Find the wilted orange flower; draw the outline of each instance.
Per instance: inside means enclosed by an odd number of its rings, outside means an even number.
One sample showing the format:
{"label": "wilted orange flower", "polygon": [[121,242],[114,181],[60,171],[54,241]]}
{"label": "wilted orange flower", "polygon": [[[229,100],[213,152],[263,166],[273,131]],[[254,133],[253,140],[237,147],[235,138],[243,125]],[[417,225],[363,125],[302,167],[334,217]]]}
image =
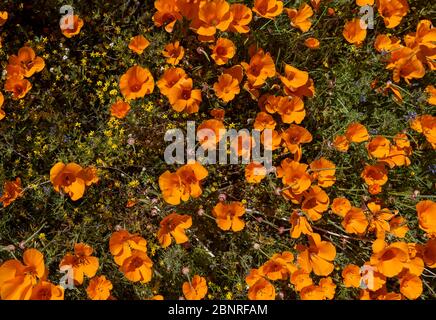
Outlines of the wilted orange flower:
{"label": "wilted orange flower", "polygon": [[162,94],[168,97],[172,88],[173,88],[183,79],[187,79],[188,77],[184,70],[180,68],[170,68],[166,69],[161,78],[157,81],[157,85]]}
{"label": "wilted orange flower", "polygon": [[245,208],[241,202],[232,202],[227,204],[220,202],[213,208],[212,213],[216,220],[217,224],[219,228],[226,231],[231,230],[235,232],[241,231],[245,227],[245,222],[241,218],[245,213]]}
{"label": "wilted orange flower", "polygon": [[281,162],[281,166],[277,168],[277,176],[282,179],[283,184],[288,188],[295,194],[300,194],[310,188],[311,184],[311,180],[310,175],[307,171],[309,165],[293,161],[290,159],[285,159]]}
{"label": "wilted orange flower", "polygon": [[245,169],[245,177],[247,182],[250,183],[255,183],[253,184],[259,183],[266,177],[267,173],[267,171],[265,167],[261,164],[257,162],[252,162],[246,166]]}
{"label": "wilted orange flower", "polygon": [[436,232],[436,203],[431,200],[422,200],[416,205],[417,215],[418,215],[419,227],[427,233],[431,234],[435,234]]}
{"label": "wilted orange flower", "polygon": [[184,48],[181,46],[179,41],[175,41],[177,42],[167,44],[162,52],[163,56],[167,58],[166,62],[172,65],[176,65],[183,59],[184,55]]}
{"label": "wilted orange flower", "polygon": [[316,221],[322,218],[322,214],[328,209],[330,201],[328,196],[326,192],[318,186],[312,186],[308,191],[304,192],[304,200],[301,208],[309,217],[312,221]]}
{"label": "wilted orange flower", "polygon": [[285,251],[286,252],[274,254],[271,258],[258,269],[259,274],[266,277],[270,280],[284,280],[288,279],[293,272],[298,269],[293,265],[294,257],[291,252]]}
{"label": "wilted orange flower", "polygon": [[125,259],[120,269],[124,274],[129,281],[136,282],[147,283],[151,280],[152,274],[152,266],[153,264],[151,260],[144,251],[138,250],[132,250],[131,255]]}
{"label": "wilted orange flower", "polygon": [[119,119],[124,119],[122,118],[126,117],[130,110],[130,106],[128,103],[121,100],[118,100],[116,103],[112,104],[111,108],[110,109],[111,115]]}
{"label": "wilted orange flower", "polygon": [[74,246],[74,254],[68,253],[64,256],[60,263],[59,268],[62,270],[66,270],[71,268],[73,271],[74,282],[80,286],[83,282],[85,275],[90,278],[94,277],[99,267],[99,261],[97,257],[92,256],[93,248],[83,243],[76,243]]}
{"label": "wilted orange flower", "polygon": [[0,11],[0,26],[3,26],[6,22],[8,19],[8,12],[6,11]]}
{"label": "wilted orange flower", "polygon": [[33,287],[37,284],[38,279],[42,279],[45,275],[46,269],[44,262],[44,258],[41,252],[35,249],[27,249],[23,255],[23,260],[24,264],[15,259],[5,261],[0,267],[0,298],[3,300],[29,300],[31,296]]}
{"label": "wilted orange flower", "polygon": [[191,227],[192,223],[192,218],[188,215],[180,215],[176,213],[172,213],[165,217],[160,223],[160,229],[158,230],[157,237],[159,242],[163,248],[167,247],[171,244],[172,240],[171,235],[177,244],[185,243],[189,240],[185,233],[185,229]]}
{"label": "wilted orange flower", "polygon": [[129,100],[132,100],[144,97],[144,96],[152,93],[154,89],[154,80],[152,75],[149,70],[140,66],[136,65],[127,70],[125,74],[121,76],[120,81],[120,90],[124,97]]}
{"label": "wilted orange flower", "polygon": [[262,131],[266,129],[274,129],[276,125],[274,118],[270,115],[264,112],[259,112],[256,117],[253,125],[255,130]]}
{"label": "wilted orange flower", "polygon": [[351,287],[355,288],[359,288],[361,283],[361,271],[359,267],[355,265],[352,264],[348,264],[342,271],[342,275],[344,282],[344,286],[348,288]]}
{"label": "wilted orange flower", "polygon": [[254,6],[252,9],[256,14],[262,17],[269,19],[273,19],[277,16],[281,14],[283,10],[283,2],[278,0],[255,0],[254,2]]}
{"label": "wilted orange flower", "polygon": [[390,231],[390,226],[389,221],[396,215],[392,213],[386,208],[382,208],[380,204],[374,201],[371,201],[366,205],[369,210],[371,214],[371,221],[369,231],[375,230],[377,238],[384,238],[386,233]]}
{"label": "wilted orange flower", "polygon": [[361,235],[361,234],[365,233],[366,230],[369,224],[365,214],[362,209],[356,207],[352,207],[345,215],[343,221],[342,220],[342,225],[347,233],[356,234]]}
{"label": "wilted orange flower", "polygon": [[191,78],[186,79],[181,79],[177,85],[173,87],[168,94],[168,98],[173,109],[178,112],[185,112],[189,114],[195,113],[199,111],[199,107],[202,101],[201,90],[197,89],[193,89],[193,82]]}
{"label": "wilted orange flower", "polygon": [[408,253],[408,247],[406,243],[400,242],[396,242],[384,247],[384,248],[379,251],[374,252],[370,260],[371,265],[375,266],[380,273],[387,277],[393,277],[398,275],[403,269],[409,258]]}
{"label": "wilted orange flower", "polygon": [[18,176],[14,181],[6,181],[4,184],[3,190],[2,194],[0,198],[0,202],[2,202],[4,208],[8,206],[18,198],[22,196],[23,194],[23,190],[21,184],[21,180]]}
{"label": "wilted orange flower", "polygon": [[234,3],[236,4],[231,4],[230,9],[230,11],[233,17],[232,21],[229,26],[229,31],[233,32],[242,33],[248,33],[250,30],[249,25],[252,19],[252,10],[243,4]]}
{"label": "wilted orange flower", "polygon": [[51,282],[40,280],[37,285],[33,287],[32,292],[32,296],[31,294],[30,300],[64,300],[64,290],[62,286],[52,284]]}
{"label": "wilted orange flower", "polygon": [[158,27],[165,26],[165,30],[170,33],[173,31],[175,24],[178,20],[182,20],[182,16],[179,12],[179,9],[177,5],[177,0],[157,0],[153,3],[157,11],[154,13],[153,18],[154,24]]}
{"label": "wilted orange flower", "polygon": [[206,295],[208,290],[207,283],[205,278],[195,274],[191,281],[184,282],[182,287],[183,293],[186,299],[189,300],[199,300],[203,299]]}
{"label": "wilted orange flower", "polygon": [[258,49],[251,57],[249,64],[245,62],[241,62],[242,67],[244,68],[250,85],[256,87],[263,85],[267,78],[275,77],[276,71],[274,61],[269,53],[265,53],[262,49]]}
{"label": "wilted orange flower", "polygon": [[401,40],[395,37],[390,37],[389,35],[381,34],[376,37],[374,44],[375,49],[379,52],[390,52],[395,50],[401,48],[401,43],[400,45]]}
{"label": "wilted orange flower", "polygon": [[288,150],[293,154],[301,154],[301,144],[310,143],[312,140],[312,136],[310,132],[305,128],[295,124],[291,124],[291,126],[281,134],[281,136]]}
{"label": "wilted orange flower", "polygon": [[106,300],[110,297],[110,293],[113,288],[113,286],[110,280],[106,279],[105,275],[101,276],[95,277],[91,279],[88,286],[86,290],[88,297],[92,300]]}
{"label": "wilted orange flower", "polygon": [[390,141],[384,137],[382,136],[377,136],[373,138],[372,138],[366,147],[368,151],[369,155],[375,158],[383,158],[388,156],[390,151]]}
{"label": "wilted orange flower", "polygon": [[307,83],[309,79],[309,75],[308,72],[300,70],[290,65],[286,64],[285,67],[285,76],[280,76],[280,79],[284,86],[290,90],[290,91],[294,91],[296,90]]}
{"label": "wilted orange flower", "polygon": [[230,40],[226,38],[220,38],[216,41],[215,45],[209,46],[212,50],[212,52],[211,56],[217,65],[222,65],[226,64],[229,60],[233,58],[236,52],[236,48],[233,42]]}
{"label": "wilted orange flower", "polygon": [[4,87],[5,91],[10,92],[13,94],[13,99],[18,100],[16,99],[21,99],[25,97],[32,87],[32,85],[27,79],[23,79],[19,77],[13,77],[7,79]]}
{"label": "wilted orange flower", "polygon": [[366,141],[369,139],[369,135],[367,129],[362,124],[358,123],[352,123],[347,127],[345,135],[349,141],[350,142],[358,143]]}
{"label": "wilted orange flower", "polygon": [[344,37],[349,43],[354,44],[358,46],[365,40],[367,33],[366,29],[361,28],[361,19],[359,18],[355,18],[350,21],[346,22],[345,27],[344,25],[343,35]]}
{"label": "wilted orange flower", "polygon": [[312,234],[313,230],[310,224],[305,216],[303,212],[295,210],[294,210],[290,218],[290,222],[292,226],[290,230],[290,233],[291,237],[296,239],[299,238],[302,233],[308,235]]}
{"label": "wilted orange flower", "polygon": [[278,104],[276,108],[277,113],[281,116],[282,121],[285,123],[294,123],[299,124],[305,119],[306,113],[303,100],[297,96],[292,97],[286,96],[287,97],[282,97],[278,100]]}
{"label": "wilted orange flower", "polygon": [[128,47],[134,52],[140,55],[141,54],[142,54],[145,49],[150,45],[150,43],[145,37],[141,35],[138,35],[131,38],[131,39]]}
{"label": "wilted orange flower", "polygon": [[323,157],[310,163],[310,168],[312,172],[311,176],[314,181],[317,180],[319,186],[324,188],[332,186],[335,183],[336,179],[335,175],[336,171],[336,167],[334,163],[328,160]]}
{"label": "wilted orange flower", "polygon": [[83,169],[79,164],[73,163],[65,164],[60,162],[54,165],[50,171],[50,180],[54,187],[55,191],[60,192],[61,189],[70,196],[71,200],[75,201],[81,198],[85,191],[85,182],[79,174]]}
{"label": "wilted orange flower", "polygon": [[335,149],[341,152],[347,152],[349,148],[349,145],[350,143],[345,135],[340,135],[336,136],[333,142],[333,147],[334,145]]}
{"label": "wilted orange flower", "polygon": [[[432,85],[428,85],[425,89],[426,94],[428,95],[427,102],[432,105],[436,105],[436,88]],[[1,102],[0,104],[1,106]]]}
{"label": "wilted orange flower", "polygon": [[206,150],[211,149],[215,149],[217,144],[222,139],[220,138],[224,135],[225,129],[224,123],[222,121],[213,119],[203,121],[198,127],[197,130],[197,138],[201,146]]}
{"label": "wilted orange flower", "polygon": [[331,206],[332,212],[342,217],[346,217],[344,216],[350,211],[352,207],[350,202],[348,199],[341,197],[339,198],[335,198]]}
{"label": "wilted orange flower", "polygon": [[267,280],[261,277],[252,285],[250,287],[248,291],[248,299],[251,300],[275,300],[276,295],[274,286]]}
{"label": "wilted orange flower", "polygon": [[436,149],[436,117],[434,117],[430,115],[423,115],[416,117],[411,123],[411,128],[416,131],[420,133],[423,133],[429,143],[432,145],[433,149]]}
{"label": "wilted orange flower", "polygon": [[288,16],[291,21],[291,26],[300,29],[303,33],[308,31],[311,27],[312,23],[309,18],[313,16],[313,11],[311,7],[307,4],[306,3],[302,3],[297,11],[297,9],[285,9]]}
{"label": "wilted orange flower", "polygon": [[131,234],[126,230],[119,230],[112,234],[109,240],[109,245],[110,253],[114,256],[114,260],[117,265],[122,266],[125,260],[132,255],[132,251],[135,250],[147,252],[147,243],[145,239],[140,236],[136,234]]}
{"label": "wilted orange flower", "polygon": [[376,5],[378,9],[379,14],[383,17],[386,28],[393,28],[399,25],[403,17],[406,16],[409,9],[409,6],[407,0],[376,0]]}
{"label": "wilted orange flower", "polygon": [[332,243],[325,241],[321,241],[320,234],[314,233],[309,236],[309,247],[300,245],[297,245],[297,249],[299,253],[297,260],[300,267],[304,270],[309,273],[312,271],[319,276],[326,276],[330,274],[333,270],[334,266],[332,262],[335,258],[336,254],[336,250]]}
{"label": "wilted orange flower", "polygon": [[402,77],[409,85],[411,79],[418,79],[422,78],[425,74],[425,70],[424,66],[417,56],[415,51],[407,47],[402,47],[391,52],[389,62],[386,68],[393,70],[393,78],[394,82],[398,83]]}
{"label": "wilted orange flower", "polygon": [[38,72],[40,72],[44,69],[45,65],[45,61],[40,57],[36,56],[35,52],[31,47],[25,46],[18,50],[18,55],[14,55],[10,56],[9,61],[8,61],[10,65],[14,65],[19,66],[22,70],[23,75],[27,78],[33,75]]}
{"label": "wilted orange flower", "polygon": [[240,93],[239,81],[231,75],[229,74],[223,73],[225,74],[220,75],[217,82],[213,84],[213,88],[217,97],[221,99],[225,102],[228,102],[234,99],[236,95]]}
{"label": "wilted orange flower", "polygon": [[320,41],[318,39],[311,37],[309,38],[307,38],[304,42],[305,46],[311,49],[318,49],[320,46]]}
{"label": "wilted orange flower", "polygon": [[407,273],[399,279],[400,283],[400,292],[407,298],[411,300],[414,300],[420,297],[423,291],[423,284],[419,276],[414,275],[409,273]]}
{"label": "wilted orange flower", "polygon": [[233,19],[232,14],[230,10],[230,6],[228,2],[224,0],[211,0],[209,1],[201,1],[199,7],[198,15],[194,18],[191,24],[191,28],[198,34],[201,41],[213,41],[215,35],[218,30],[222,31],[226,31],[229,27]]}
{"label": "wilted orange flower", "polygon": [[377,185],[379,186],[383,186],[388,180],[387,173],[388,173],[384,165],[382,164],[378,164],[374,165],[366,165],[362,173],[361,172],[361,176],[365,181],[365,183],[369,186]]}
{"label": "wilted orange flower", "polygon": [[61,25],[61,29],[62,33],[65,37],[70,38],[79,34],[84,24],[84,21],[77,15],[73,15],[75,16],[68,16],[64,19],[62,24]]}
{"label": "wilted orange flower", "polygon": [[290,280],[291,284],[293,284],[296,291],[298,292],[302,290],[304,288],[311,286],[313,283],[309,273],[301,269],[299,269],[292,273]]}

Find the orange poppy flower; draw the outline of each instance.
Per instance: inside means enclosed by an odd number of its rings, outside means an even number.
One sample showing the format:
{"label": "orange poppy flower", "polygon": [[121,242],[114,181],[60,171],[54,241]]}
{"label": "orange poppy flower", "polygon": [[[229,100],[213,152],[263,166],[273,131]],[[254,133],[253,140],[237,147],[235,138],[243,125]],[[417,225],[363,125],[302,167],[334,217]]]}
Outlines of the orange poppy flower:
{"label": "orange poppy flower", "polygon": [[347,152],[349,148],[349,145],[350,143],[345,135],[339,135],[337,136],[336,136],[333,142],[333,145],[335,149],[341,152]]}
{"label": "orange poppy flower", "polygon": [[307,235],[311,235],[313,232],[313,230],[310,224],[305,216],[303,212],[295,210],[294,210],[290,218],[290,222],[292,226],[290,230],[290,233],[291,237],[296,239],[299,238],[302,233]]}
{"label": "orange poppy flower", "polygon": [[409,85],[411,79],[418,79],[422,78],[425,74],[425,70],[424,66],[417,56],[415,51],[407,47],[402,47],[391,52],[389,62],[386,68],[393,70],[393,78],[394,82],[398,83],[402,77]]}
{"label": "orange poppy flower", "polygon": [[217,97],[221,99],[225,102],[228,102],[234,99],[240,92],[239,81],[231,75],[229,74],[223,74],[219,76],[218,80],[215,84],[214,82],[213,88]]}
{"label": "orange poppy flower", "polygon": [[312,172],[311,176],[312,176],[313,181],[318,181],[318,185],[323,188],[330,187],[335,183],[336,179],[335,175],[336,171],[336,167],[334,163],[322,157],[310,163],[310,168]]}
{"label": "orange poppy flower", "polygon": [[374,4],[374,0],[356,0],[356,3],[357,5],[362,7],[363,6],[370,5],[368,6],[373,6]]}
{"label": "orange poppy flower", "polygon": [[395,37],[391,37],[387,35],[381,34],[376,37],[374,44],[375,49],[379,52],[390,52],[395,50],[401,48],[401,40]]}
{"label": "orange poppy flower", "polygon": [[280,79],[284,86],[290,90],[290,91],[294,91],[296,90],[307,83],[309,79],[309,75],[308,72],[300,70],[290,65],[286,64],[285,67],[285,76],[280,76]]}
{"label": "orange poppy flower", "polygon": [[27,249],[23,255],[23,260],[24,264],[17,260],[6,260],[0,267],[0,298],[3,300],[29,300],[31,296],[33,287],[37,284],[38,279],[42,279],[46,273],[46,269],[42,253],[35,249]]}
{"label": "orange poppy flower", "polygon": [[211,0],[209,1],[201,1],[199,7],[198,15],[194,19],[191,24],[191,27],[199,36],[200,41],[209,41],[213,40],[214,36],[218,30],[225,32],[229,27],[233,19],[232,14],[230,10],[230,6],[228,2],[224,0]]}
{"label": "orange poppy flower", "polygon": [[129,281],[136,282],[147,283],[151,280],[152,276],[152,266],[153,264],[151,260],[144,251],[138,250],[132,250],[131,255],[125,259],[120,269],[124,274]]}
{"label": "orange poppy flower", "polygon": [[21,180],[18,176],[14,181],[7,181],[4,183],[3,192],[2,196],[0,198],[0,202],[2,202],[4,208],[8,206],[18,198],[22,196],[23,194],[23,190],[21,184]]}
{"label": "orange poppy flower", "polygon": [[304,45],[309,48],[312,49],[318,49],[320,46],[320,41],[318,39],[311,37],[309,38],[308,38],[304,41]]}
{"label": "orange poppy flower", "polygon": [[208,175],[207,171],[198,161],[193,163],[187,164],[179,168],[176,172],[180,178],[182,187],[182,194],[181,199],[186,202],[190,196],[194,198],[198,198],[202,194],[201,183]]}
{"label": "orange poppy flower", "polygon": [[343,221],[342,220],[342,225],[347,233],[353,234],[357,234],[359,235],[364,234],[369,224],[365,214],[362,209],[356,207],[352,207],[345,215]]}
{"label": "orange poppy flower", "polygon": [[158,230],[157,237],[159,242],[163,248],[167,247],[171,244],[172,240],[171,235],[177,244],[185,243],[189,240],[185,233],[185,229],[190,228],[192,224],[192,218],[188,215],[180,215],[173,213],[164,218],[160,223],[160,229]]}
{"label": "orange poppy flower", "polygon": [[310,188],[311,184],[311,180],[310,175],[307,171],[308,165],[297,162],[290,159],[285,159],[281,162],[281,166],[277,168],[277,176],[282,179],[282,183],[286,186],[295,194],[300,194]]}
{"label": "orange poppy flower", "polygon": [[15,77],[11,78],[8,78],[5,83],[4,90],[13,94],[13,99],[17,100],[25,97],[32,87],[32,84],[26,79],[19,78]]}
{"label": "orange poppy flower", "polygon": [[[64,36],[68,38],[71,38],[79,34],[84,24],[84,22],[78,15],[74,15],[73,17],[69,16],[64,20],[62,25],[61,26],[61,31]],[[72,23],[70,21],[72,18]],[[70,24],[72,24],[73,25],[71,27]]]}
{"label": "orange poppy flower", "polygon": [[280,115],[283,122],[288,124],[293,123],[299,124],[305,119],[306,113],[303,100],[299,97],[296,96],[292,97],[286,96],[288,97],[281,97],[278,102],[276,109],[277,113]]}
{"label": "orange poppy flower", "polygon": [[427,233],[431,234],[435,234],[436,232],[436,202],[429,200],[422,200],[416,205],[417,215],[418,215],[419,227]]}
{"label": "orange poppy flower", "polygon": [[367,130],[362,124],[358,123],[351,123],[347,128],[345,134],[345,135],[349,142],[359,143],[362,142],[366,141],[369,139],[369,135]]}
{"label": "orange poppy flower", "polygon": [[229,26],[229,31],[233,32],[242,33],[248,33],[250,30],[249,25],[252,19],[252,10],[243,4],[234,3],[236,4],[231,4],[230,9],[230,11],[233,17],[232,21]]}
{"label": "orange poppy flower", "polygon": [[138,54],[141,55],[146,48],[150,45],[150,43],[145,37],[141,35],[137,35],[137,36],[132,37],[129,43],[129,49]]}
{"label": "orange poppy flower", "polygon": [[112,104],[111,108],[110,109],[111,115],[119,119],[124,119],[122,118],[126,117],[130,110],[130,106],[128,103],[121,100],[118,100],[116,103]]}
{"label": "orange poppy flower", "polygon": [[132,251],[135,250],[147,252],[147,241],[139,235],[135,234],[131,234],[126,230],[119,230],[112,234],[109,240],[109,245],[110,253],[114,256],[114,260],[117,265],[122,266],[125,260],[132,255]]}
{"label": "orange poppy flower", "polygon": [[4,103],[4,96],[2,92],[0,92],[0,120],[1,120],[5,117],[5,113],[3,109],[2,111],[2,107]]}
{"label": "orange poppy flower", "polygon": [[431,71],[436,69],[436,65],[434,61],[435,57],[435,49],[436,33],[430,20],[420,20],[417,26],[415,33],[411,33],[405,36],[404,39],[406,46],[415,50],[418,58],[423,64],[427,64]]}
{"label": "orange poppy flower", "polygon": [[354,288],[358,288],[360,287],[361,279],[361,271],[359,267],[355,265],[351,264],[348,264],[342,271],[342,275],[344,286],[348,288],[352,287]]}
{"label": "orange poppy flower", "polygon": [[310,274],[302,269],[299,269],[292,273],[290,280],[291,284],[293,284],[296,291],[299,292],[303,289],[312,285],[313,283],[312,278],[311,280]]}
{"label": "orange poppy flower", "polygon": [[319,276],[326,276],[330,274],[333,270],[334,266],[332,262],[335,258],[336,254],[336,250],[332,243],[325,241],[321,241],[320,234],[314,233],[309,236],[309,247],[298,245],[297,249],[299,253],[297,260],[300,267],[304,270],[309,273],[312,271]]}
{"label": "orange poppy flower", "polygon": [[74,254],[68,253],[62,259],[59,266],[62,271],[65,268],[72,268],[73,272],[74,282],[80,286],[83,282],[85,275],[90,278],[94,277],[99,267],[99,261],[97,257],[92,256],[93,248],[83,243],[76,243],[74,246]]}
{"label": "orange poppy flower", "polygon": [[388,173],[384,165],[382,164],[377,164],[375,165],[366,165],[362,173],[361,172],[361,176],[365,181],[365,183],[369,186],[376,185],[383,186],[388,180],[387,173]]}
{"label": "orange poppy flower", "polygon": [[332,300],[334,297],[336,288],[336,284],[333,281],[331,277],[325,277],[327,278],[322,278],[319,282],[319,286],[322,290],[324,297],[323,299]]}
{"label": "orange poppy flower", "polygon": [[215,108],[210,111],[210,115],[215,119],[221,121],[225,120],[224,119],[225,114],[225,110],[221,108]]}
{"label": "orange poppy flower", "polygon": [[224,38],[220,38],[216,41],[215,45],[209,46],[212,50],[212,52],[211,56],[217,65],[222,65],[226,64],[229,60],[233,58],[236,52],[236,48],[234,44],[231,40]]}
{"label": "orange poppy flower", "polygon": [[275,299],[276,294],[274,286],[267,280],[263,278],[260,278],[249,288],[248,293],[248,299],[251,300],[275,300]]}
{"label": "orange poppy flower", "polygon": [[177,0],[177,5],[180,11],[180,12],[186,19],[191,20],[198,16],[199,6],[201,1],[199,0]]}
{"label": "orange poppy flower", "polygon": [[406,219],[400,216],[398,216],[393,218],[389,221],[390,233],[395,236],[399,238],[404,238],[406,234],[409,230]]}
{"label": "orange poppy flower", "polygon": [[341,197],[339,198],[335,198],[331,206],[332,212],[340,216],[341,217],[345,217],[346,214],[350,211],[352,207],[350,202],[348,199]]}
{"label": "orange poppy flower", "polygon": [[343,31],[343,35],[347,42],[354,44],[358,46],[362,44],[366,37],[367,33],[366,29],[361,28],[361,19],[359,18],[355,18],[345,23]]}
{"label": "orange poppy flower", "polygon": [[287,148],[292,154],[301,153],[301,144],[310,143],[312,140],[312,136],[310,132],[305,128],[295,124],[291,124],[291,126],[281,134],[281,136]]}
{"label": "orange poppy flower", "polygon": [[298,269],[293,265],[294,257],[291,252],[285,251],[286,252],[274,254],[271,258],[258,269],[259,273],[264,276],[270,280],[284,280],[288,279],[293,272]]}
{"label": "orange poppy flower", "polygon": [[156,0],[154,3],[155,9],[157,10],[154,14],[152,19],[153,19],[155,26],[159,27],[164,26],[166,31],[170,33],[172,32],[177,21],[182,21],[182,16],[179,11],[177,0]]}
{"label": "orange poppy flower", "polygon": [[184,295],[187,300],[199,300],[203,299],[206,295],[208,290],[207,284],[205,278],[195,274],[191,281],[185,282],[183,283],[182,290]]}
{"label": "orange poppy flower", "polygon": [[31,294],[30,300],[64,300],[64,288],[58,285],[55,285],[47,281],[40,280],[37,285],[33,287],[32,292],[32,296]]}
{"label": "orange poppy flower", "polygon": [[41,57],[37,57],[33,49],[27,46],[25,46],[18,50],[18,55],[14,55],[10,56],[9,61],[9,65],[16,65],[22,68],[24,77],[28,78],[35,74],[35,73],[40,72],[44,69],[45,65],[45,61]]}
{"label": "orange poppy flower", "polygon": [[213,208],[212,213],[215,218],[216,218],[216,222],[219,228],[225,231],[231,230],[235,232],[241,231],[245,227],[245,222],[241,218],[245,213],[245,208],[241,202],[232,202],[228,204],[223,204],[225,203],[220,202]]}
{"label": "orange poppy flower", "polygon": [[203,121],[198,127],[197,130],[197,138],[201,146],[206,150],[211,149],[215,149],[217,144],[218,144],[225,132],[225,127],[223,122],[219,120],[213,119]]}
{"label": "orange poppy flower", "polygon": [[382,209],[381,205],[375,201],[371,201],[366,205],[369,210],[371,214],[371,221],[369,231],[375,230],[377,238],[384,238],[386,233],[390,231],[390,226],[389,222],[396,214],[391,213],[389,209],[385,208]]}
{"label": "orange poppy flower", "polygon": [[182,195],[183,189],[180,176],[176,173],[172,173],[169,171],[165,171],[159,178],[159,186],[161,190],[164,201],[170,204],[175,205],[180,204]]}
{"label": "orange poppy flower", "polygon": [[172,65],[176,65],[182,60],[184,56],[184,51],[185,53],[183,46],[181,46],[179,41],[175,41],[177,42],[167,44],[162,52],[163,56],[167,58],[166,62]]}
{"label": "orange poppy flower", "polygon": [[193,89],[193,82],[191,78],[186,79],[181,79],[177,86],[173,87],[168,94],[168,98],[173,109],[178,112],[185,112],[189,114],[195,113],[199,111],[199,107],[202,101],[201,90],[197,89]]}
{"label": "orange poppy flower", "polygon": [[264,84],[267,78],[275,77],[276,71],[273,59],[269,53],[265,53],[262,49],[258,49],[251,57],[249,64],[245,62],[241,62],[241,64],[244,69],[248,79],[249,84],[254,87],[258,87]]}
{"label": "orange poppy flower", "polygon": [[161,295],[157,295],[153,296],[150,300],[160,300],[160,301],[164,300],[164,297]]}
{"label": "orange poppy flower", "polygon": [[0,11],[0,27],[4,25],[8,19],[8,12],[6,11]]}
{"label": "orange poppy flower", "polygon": [[265,167],[261,164],[257,162],[252,162],[246,166],[245,169],[245,177],[247,182],[250,183],[256,184],[261,182],[266,176],[267,175],[267,171]]}
{"label": "orange poppy flower", "polygon": [[154,80],[152,75],[149,70],[140,66],[136,65],[127,70],[125,74],[121,76],[120,81],[120,90],[124,97],[129,100],[135,100],[133,99],[143,98],[144,96],[152,93],[154,89]]}
{"label": "orange poppy flower", "polygon": [[309,217],[312,221],[316,221],[322,218],[322,214],[328,209],[330,201],[328,196],[326,192],[318,186],[312,186],[309,190],[304,193],[304,200],[301,208]]}
{"label": "orange poppy flower", "polygon": [[372,138],[366,147],[368,151],[369,155],[375,158],[383,158],[389,155],[390,149],[390,141],[384,137],[382,136],[377,136],[373,138]]}
{"label": "orange poppy flower", "polygon": [[433,149],[436,149],[436,117],[434,117],[430,115],[423,115],[416,117],[411,123],[411,128],[416,131],[420,133],[423,133],[429,143],[432,145]]}
{"label": "orange poppy flower", "polygon": [[264,131],[262,132],[261,137],[261,141],[265,148],[269,150],[275,150],[279,148],[280,148],[281,142],[282,141],[281,136],[276,130],[273,130],[272,132],[272,136],[270,137],[265,135],[266,132]]}
{"label": "orange poppy flower", "polygon": [[256,117],[253,125],[255,130],[262,131],[266,129],[274,129],[276,125],[276,123],[272,116],[264,112],[259,112]]}
{"label": "orange poppy flower", "polygon": [[[436,88],[432,85],[428,85],[425,89],[425,91],[428,97],[427,100],[428,103],[432,105],[436,105]],[[0,104],[1,106],[1,102]]]}
{"label": "orange poppy flower", "polygon": [[283,2],[278,0],[255,0],[254,2],[254,6],[252,9],[253,12],[262,17],[269,19],[275,19],[276,16],[280,15],[283,11]]}
{"label": "orange poppy flower", "polygon": [[403,17],[406,16],[409,10],[409,6],[407,0],[376,0],[376,5],[378,9],[379,14],[383,17],[386,28],[393,28],[399,25]]}
{"label": "orange poppy flower", "polygon": [[106,300],[110,297],[111,293],[110,293],[113,288],[113,286],[110,280],[106,279],[106,277],[104,276],[99,276],[91,279],[88,286],[86,290],[88,297],[92,300]]}
{"label": "orange poppy flower", "polygon": [[297,11],[297,9],[285,9],[288,16],[291,21],[291,25],[292,27],[300,29],[303,33],[308,31],[311,27],[312,23],[309,18],[313,16],[313,11],[311,7],[307,4],[306,3],[302,3]]}
{"label": "orange poppy flower", "polygon": [[419,276],[417,276],[409,273],[399,278],[400,284],[400,292],[407,298],[411,300],[414,300],[420,297],[423,291],[423,284]]}
{"label": "orange poppy flower", "polygon": [[50,171],[50,180],[53,185],[56,192],[60,192],[61,189],[70,196],[71,200],[76,201],[83,197],[85,190],[85,182],[79,174],[83,169],[79,164],[73,163],[65,164],[60,162],[54,165]]}
{"label": "orange poppy flower", "polygon": [[316,285],[311,285],[304,288],[300,291],[300,296],[301,300],[324,300],[325,296],[323,291],[321,287]]}
{"label": "orange poppy flower", "polygon": [[375,266],[380,273],[387,277],[393,277],[398,275],[403,269],[409,258],[408,253],[408,248],[406,243],[396,242],[384,247],[384,248],[379,251],[374,252],[370,260],[371,265]]}
{"label": "orange poppy flower", "polygon": [[252,148],[255,147],[255,143],[256,143],[254,139],[250,134],[248,130],[244,130],[239,132],[237,136],[234,137],[230,140],[230,144],[231,152],[233,152],[239,157],[241,157],[245,159],[249,159],[250,157]]}
{"label": "orange poppy flower", "polygon": [[428,267],[431,268],[436,268],[436,238],[432,238],[427,241],[427,243],[423,246],[422,251],[423,260]]}
{"label": "orange poppy flower", "polygon": [[188,77],[184,70],[180,68],[167,68],[161,78],[157,81],[157,85],[162,94],[168,97],[169,94],[172,88],[176,86],[183,79],[187,79]]}

